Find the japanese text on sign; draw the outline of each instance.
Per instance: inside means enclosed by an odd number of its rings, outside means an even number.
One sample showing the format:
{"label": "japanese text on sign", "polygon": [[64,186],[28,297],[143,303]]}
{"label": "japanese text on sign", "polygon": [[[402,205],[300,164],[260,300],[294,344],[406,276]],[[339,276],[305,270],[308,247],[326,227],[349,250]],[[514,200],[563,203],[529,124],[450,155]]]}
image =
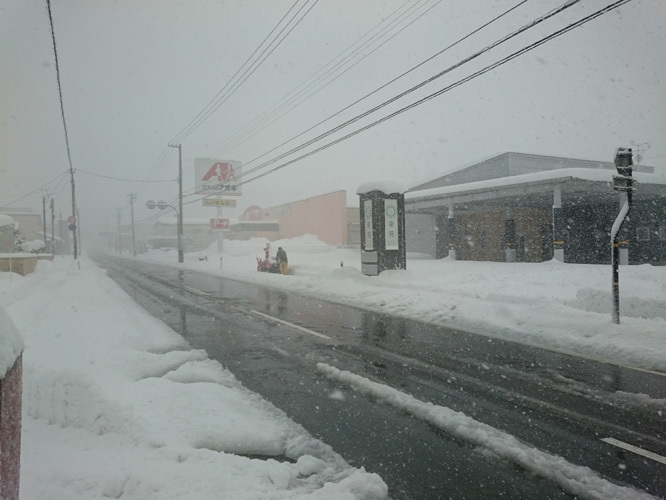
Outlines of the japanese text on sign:
{"label": "japanese text on sign", "polygon": [[396,199],[384,199],[385,217],[385,250],[399,250],[398,224],[398,207]]}

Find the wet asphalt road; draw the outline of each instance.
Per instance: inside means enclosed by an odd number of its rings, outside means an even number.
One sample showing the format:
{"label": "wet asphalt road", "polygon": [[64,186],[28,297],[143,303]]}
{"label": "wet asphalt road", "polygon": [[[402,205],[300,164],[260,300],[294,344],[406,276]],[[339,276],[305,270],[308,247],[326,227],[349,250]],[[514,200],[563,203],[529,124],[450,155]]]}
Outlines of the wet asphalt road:
{"label": "wet asphalt road", "polygon": [[183,335],[194,348],[202,349],[236,375],[246,387],[262,395],[346,458],[350,464],[380,474],[388,484],[393,499],[574,498],[557,485],[517,465],[453,437],[408,414],[328,380],[316,371],[316,364],[322,362],[390,386],[424,401],[456,410],[514,436],[539,449],[565,458],[572,463],[589,467],[607,479],[663,496],[666,492],[666,465],[600,440],[611,437],[666,457],[666,407],[633,393],[666,400],[666,377],[408,320],[396,318],[209,275],[100,255],[97,260],[144,308]]}

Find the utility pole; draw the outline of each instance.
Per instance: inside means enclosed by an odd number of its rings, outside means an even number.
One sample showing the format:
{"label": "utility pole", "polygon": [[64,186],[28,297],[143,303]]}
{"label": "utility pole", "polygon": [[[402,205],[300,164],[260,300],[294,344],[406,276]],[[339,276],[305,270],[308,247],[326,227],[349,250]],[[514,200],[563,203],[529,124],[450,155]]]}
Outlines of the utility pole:
{"label": "utility pole", "polygon": [[121,208],[117,209],[117,219],[118,229],[117,228],[118,235],[117,242],[118,253],[122,255],[122,246],[121,225]]}
{"label": "utility pole", "polygon": [[45,247],[48,247],[47,237],[46,230],[46,199],[47,195],[45,195],[41,198],[43,198],[43,227],[44,243]]}
{"label": "utility pole", "polygon": [[[76,207],[75,188],[74,173],[74,169],[70,166],[71,187],[72,201],[72,216],[76,218],[77,212]],[[79,224],[79,220],[75,220],[74,225],[74,229],[72,230],[73,238],[73,254],[74,260],[78,260],[78,242],[76,226]]]}
{"label": "utility pole", "polygon": [[130,205],[131,209],[131,213],[132,235],[132,241],[133,253],[133,257],[136,257],[136,249],[135,230],[134,215],[133,206],[133,202],[137,200],[137,195],[135,194],[129,194]]}
{"label": "utility pole", "polygon": [[179,190],[179,198],[178,221],[177,227],[178,239],[178,259],[179,263],[183,263],[184,261],[183,227],[183,207],[182,184],[182,144],[173,144],[169,143],[168,146],[171,147],[178,148],[179,154],[179,174],[178,178]]}
{"label": "utility pole", "polygon": [[65,247],[64,242],[63,227],[63,223],[62,212],[60,212],[59,215],[59,231],[61,242],[61,257],[64,257],[64,249]]}
{"label": "utility pole", "polygon": [[55,217],[54,210],[54,200],[51,196],[50,202],[51,216],[51,230],[52,228],[51,234],[52,238],[51,239],[51,254],[55,256],[55,249],[54,228]]}
{"label": "utility pole", "polygon": [[637,144],[632,141],[632,144],[633,148],[631,148],[636,150],[636,154],[634,156],[636,160],[636,165],[637,171],[640,167],[640,164],[643,158],[642,157],[641,150],[643,153],[646,151],[650,148],[650,144],[647,142]]}

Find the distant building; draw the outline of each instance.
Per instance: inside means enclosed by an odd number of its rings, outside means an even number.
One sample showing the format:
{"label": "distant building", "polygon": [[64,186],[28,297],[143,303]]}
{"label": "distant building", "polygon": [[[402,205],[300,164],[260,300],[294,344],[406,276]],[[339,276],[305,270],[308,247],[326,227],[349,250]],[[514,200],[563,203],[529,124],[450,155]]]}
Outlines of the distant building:
{"label": "distant building", "polygon": [[338,191],[267,208],[255,206],[248,207],[240,221],[231,225],[230,239],[247,239],[253,237],[263,237],[271,241],[282,239],[294,238],[308,234],[314,235],[323,242],[335,246],[360,244],[360,231],[359,212],[358,208],[346,208],[346,190]]}
{"label": "distant building", "polygon": [[[505,153],[410,188],[405,197],[407,216],[407,248],[409,252],[423,252],[440,259],[450,254],[462,260],[509,261],[541,262],[555,258],[572,263],[610,263],[610,230],[620,208],[621,194],[613,190],[612,183],[616,172],[614,163],[515,153]],[[641,165],[634,168],[635,187],[633,208],[620,234],[621,250],[629,263],[666,264],[666,177],[653,174],[655,168]]]}
{"label": "distant building", "polygon": [[14,230],[15,226],[15,222],[11,216],[4,214],[0,214],[0,253],[8,253],[13,252]]}
{"label": "distant building", "polygon": [[[198,252],[207,249],[210,245],[218,240],[218,233],[210,230],[210,218],[183,218],[183,239],[185,252]],[[178,248],[177,217],[172,218],[166,217],[157,220],[154,225],[154,236],[148,243],[154,248]]]}
{"label": "distant building", "polygon": [[[5,214],[10,216],[16,223],[17,228],[26,241],[40,240],[45,241],[45,238],[43,232],[43,227],[42,214],[34,213],[31,208],[4,208],[0,210],[0,214]],[[47,230],[47,236],[50,240],[49,227]]]}

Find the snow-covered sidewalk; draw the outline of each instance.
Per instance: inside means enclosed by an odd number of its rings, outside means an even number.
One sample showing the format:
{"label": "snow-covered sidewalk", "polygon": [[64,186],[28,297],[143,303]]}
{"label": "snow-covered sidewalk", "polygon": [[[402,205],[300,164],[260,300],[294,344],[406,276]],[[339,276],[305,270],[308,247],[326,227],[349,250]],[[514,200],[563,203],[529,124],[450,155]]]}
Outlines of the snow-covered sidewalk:
{"label": "snow-covered sidewalk", "polygon": [[61,500],[116,498],[133,499],[302,499],[323,500],[386,499],[388,489],[380,477],[351,467],[327,445],[315,439],[280,410],[243,387],[232,374],[199,350],[192,350],[184,339],[158,320],[148,315],[93,263],[82,257],[80,265],[69,258],[40,263],[35,273],[26,277],[0,273],[0,301],[22,335],[25,343],[21,491],[22,500],[38,499]]}

